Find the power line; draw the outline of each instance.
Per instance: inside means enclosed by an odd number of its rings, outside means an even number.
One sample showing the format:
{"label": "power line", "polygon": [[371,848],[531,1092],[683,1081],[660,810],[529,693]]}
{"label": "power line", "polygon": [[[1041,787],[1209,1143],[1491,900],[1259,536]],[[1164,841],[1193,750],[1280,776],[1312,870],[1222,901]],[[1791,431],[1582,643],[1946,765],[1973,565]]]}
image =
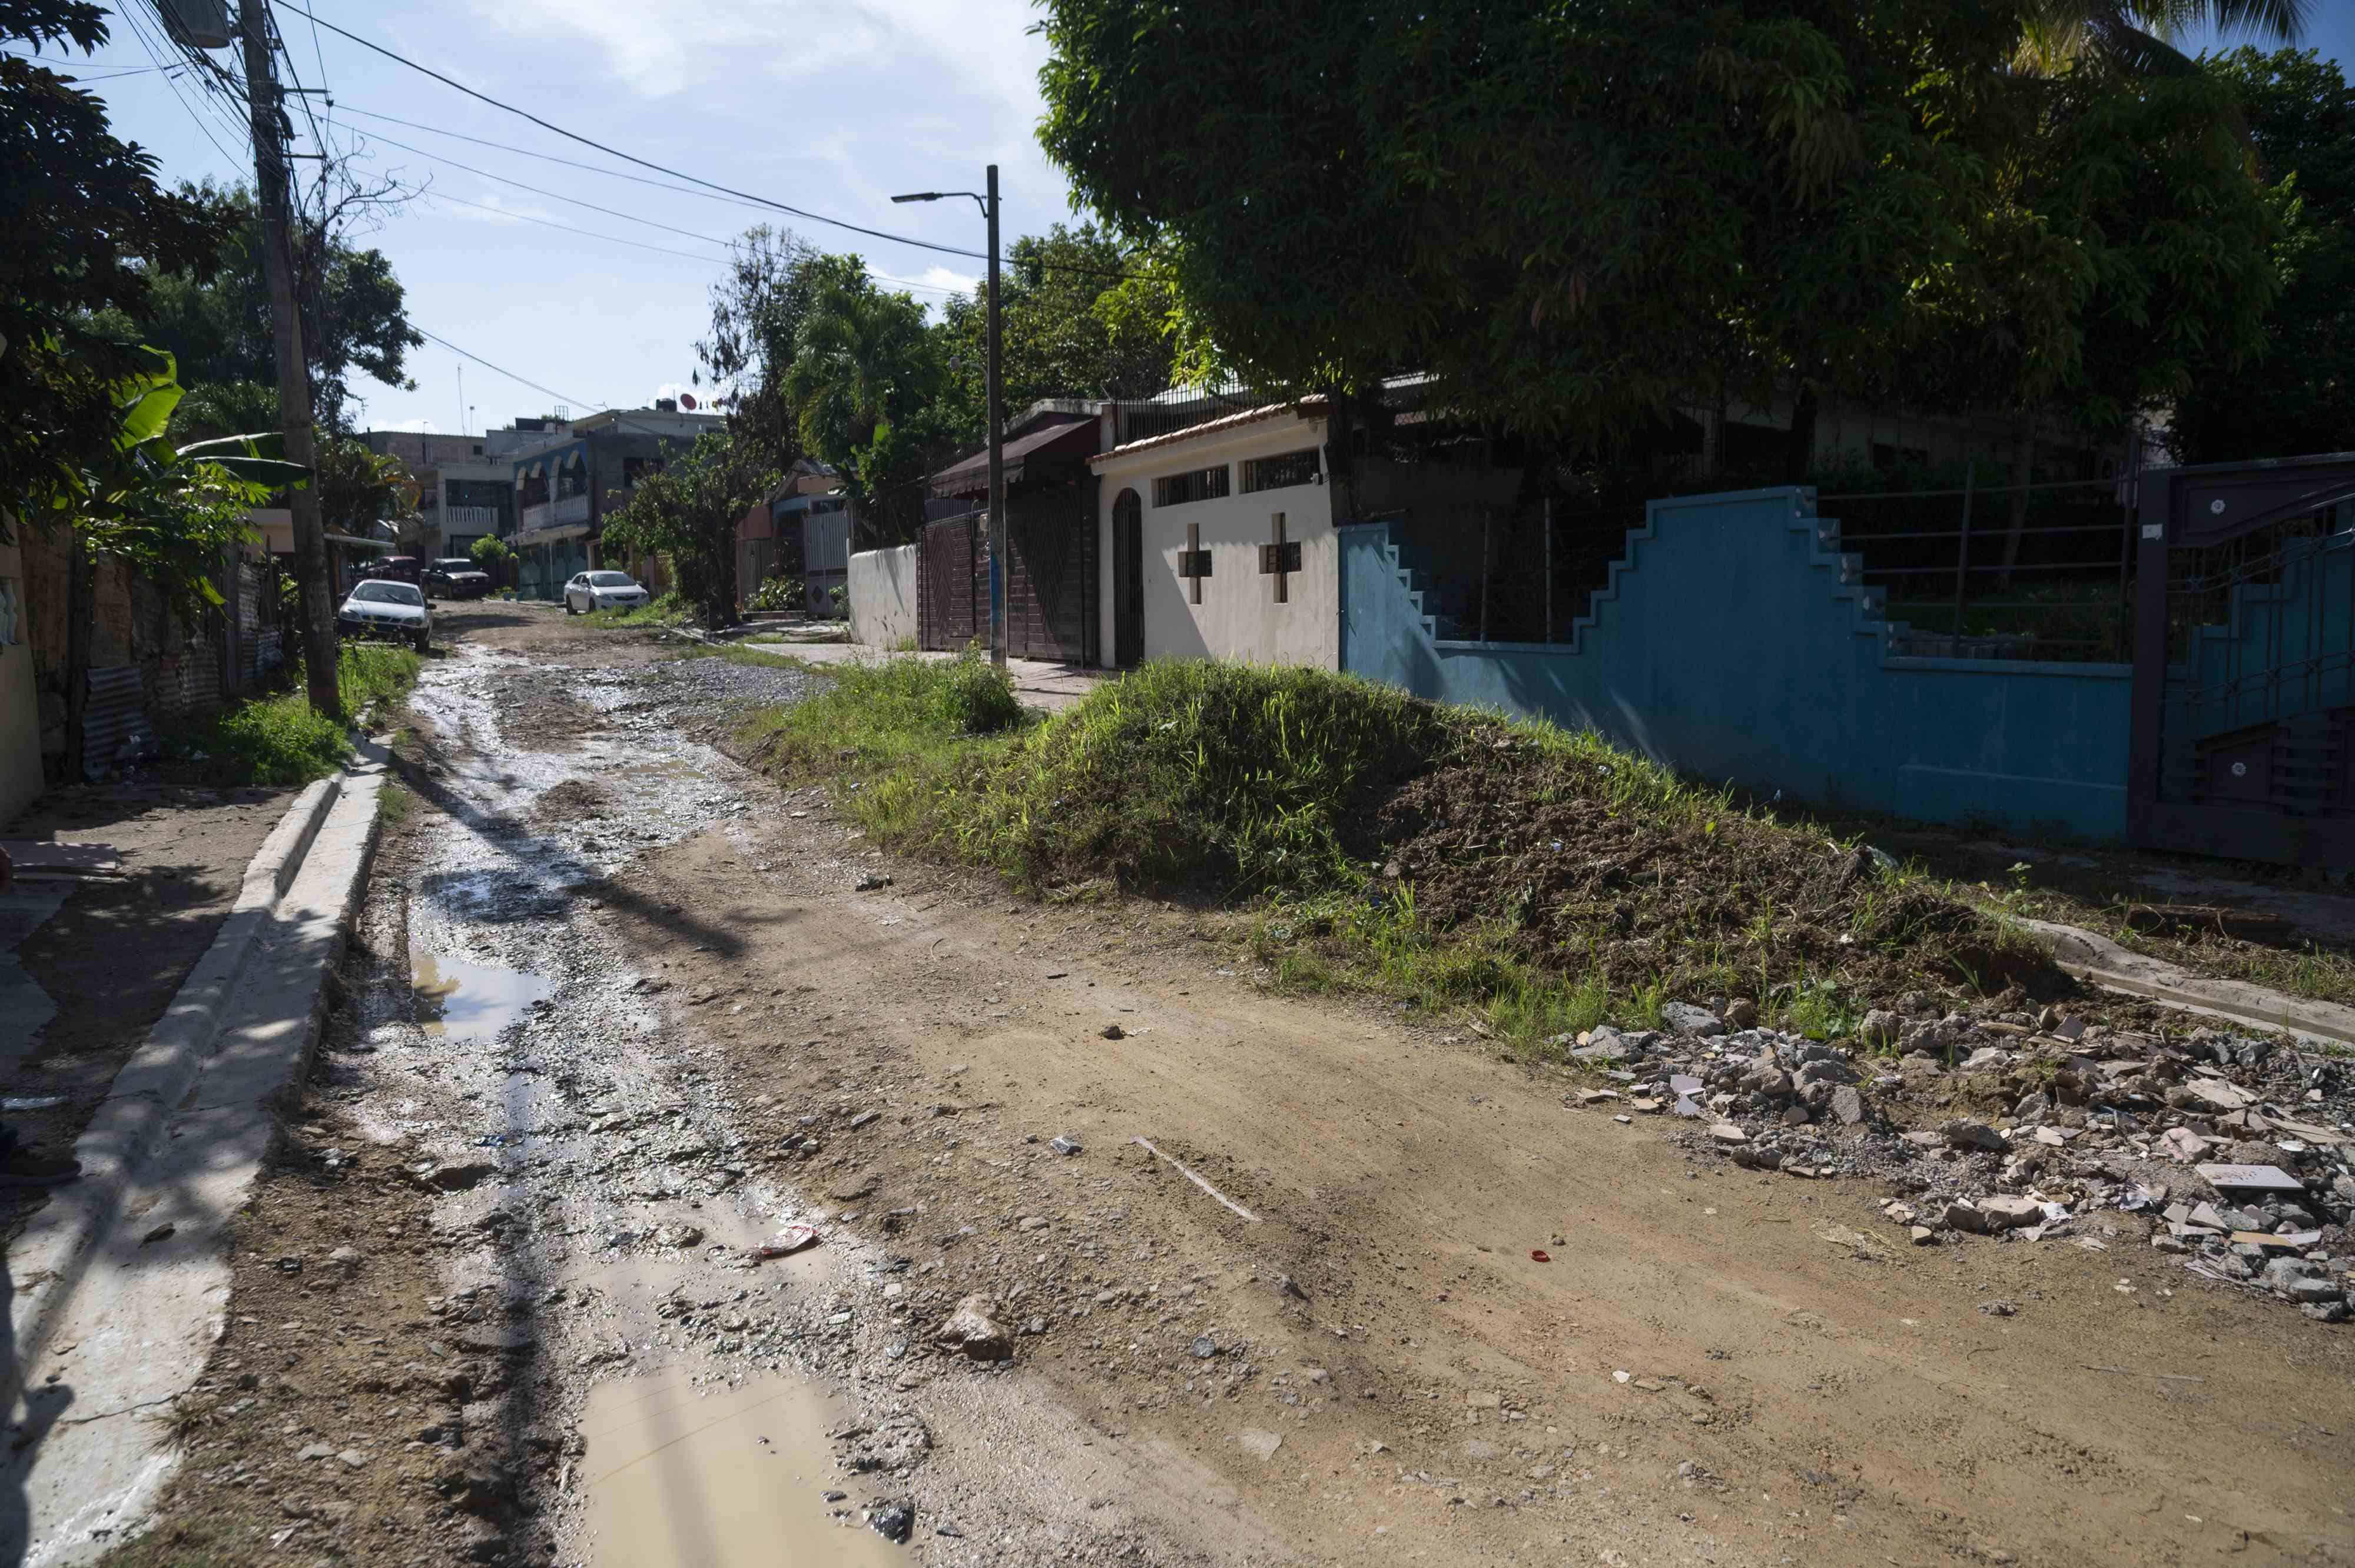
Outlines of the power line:
{"label": "power line", "polygon": [[414,329],[423,337],[493,372],[549,397],[562,404],[585,408],[593,406],[593,400],[574,397],[532,381],[469,352],[436,334],[419,327]]}
{"label": "power line", "polygon": [[727,265],[727,258],[693,253],[616,236],[602,234],[532,215],[517,212],[489,204],[469,201],[430,189],[422,194],[428,199],[474,208],[516,220],[535,223],[567,232],[718,266]]}
{"label": "power line", "polygon": [[528,121],[551,132],[632,164],[796,217],[898,243],[986,260],[986,252],[943,245],[872,228],[741,191],[632,154],[566,129],[528,111],[482,92],[322,18],[288,0],[274,2],[350,41],[437,80],[474,99]]}
{"label": "power line", "polygon": [[766,204],[605,167],[428,125],[346,104],[342,105],[344,111],[495,149],[669,191],[756,210],[769,210]]}
{"label": "power line", "polygon": [[[483,178],[674,234],[724,247],[733,245],[733,240],[679,228],[618,209],[613,209],[486,171],[410,145],[376,132],[358,132],[384,143]],[[432,197],[574,233],[671,255],[724,265],[727,259],[703,256],[593,231],[435,192],[425,193]],[[869,269],[869,275],[879,281],[907,288],[950,297],[963,291],[884,274]]]}
{"label": "power line", "polygon": [[[520,108],[467,86],[442,73],[321,18],[291,0],[272,0],[278,5],[369,50],[435,79],[475,100],[527,121],[553,133],[624,161],[753,205],[892,242],[976,260],[989,260],[988,252],[926,241],[863,226],[721,185],[627,153],[567,129]],[[1119,281],[1149,281],[1146,274],[1060,262],[1032,261],[1045,270]],[[522,149],[504,148],[527,155],[545,156]],[[618,175],[619,171],[594,171]]]}
{"label": "power line", "polygon": [[461,162],[418,149],[378,132],[359,132],[391,146],[488,180],[587,208],[596,212],[686,237],[720,244],[729,242],[643,217],[628,212],[607,207],[506,176],[490,173]]}

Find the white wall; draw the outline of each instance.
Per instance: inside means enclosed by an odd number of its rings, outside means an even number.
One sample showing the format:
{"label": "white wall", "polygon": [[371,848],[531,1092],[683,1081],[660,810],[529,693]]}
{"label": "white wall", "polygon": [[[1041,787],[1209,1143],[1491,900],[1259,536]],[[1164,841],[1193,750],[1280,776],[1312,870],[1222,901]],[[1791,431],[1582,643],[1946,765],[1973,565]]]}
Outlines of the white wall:
{"label": "white wall", "polygon": [[[1243,494],[1241,461],[1323,446],[1325,419],[1289,412],[1224,430],[1097,459],[1103,663],[1111,664],[1116,652],[1113,511],[1123,490],[1135,489],[1142,504],[1145,657],[1208,657],[1337,669],[1339,650],[1339,564],[1328,488],[1323,482]],[[1231,470],[1227,497],[1156,507],[1154,478],[1222,464]],[[1274,603],[1275,577],[1260,574],[1259,546],[1272,542],[1271,519],[1284,513],[1288,540],[1301,543],[1302,570],[1289,575],[1287,603]],[[1201,582],[1201,604],[1191,603],[1190,583],[1176,574],[1190,524],[1199,528],[1200,547],[1212,553],[1212,575]]]}
{"label": "white wall", "polygon": [[848,574],[850,629],[855,641],[885,650],[913,644],[919,634],[917,578],[920,546],[913,543],[896,547],[858,552],[849,557]]}

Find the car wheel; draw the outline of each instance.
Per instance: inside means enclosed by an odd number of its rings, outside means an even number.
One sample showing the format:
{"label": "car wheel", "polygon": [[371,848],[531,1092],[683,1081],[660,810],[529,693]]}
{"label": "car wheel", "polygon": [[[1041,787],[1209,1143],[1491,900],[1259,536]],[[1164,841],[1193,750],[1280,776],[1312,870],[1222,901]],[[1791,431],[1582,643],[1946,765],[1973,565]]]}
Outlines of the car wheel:
{"label": "car wheel", "polygon": [[575,615],[579,613],[575,607],[570,594],[567,593],[564,598],[564,608],[568,616]]}
{"label": "car wheel", "polygon": [[431,650],[430,630],[421,630],[416,635],[414,641],[415,651],[421,654],[429,653]]}

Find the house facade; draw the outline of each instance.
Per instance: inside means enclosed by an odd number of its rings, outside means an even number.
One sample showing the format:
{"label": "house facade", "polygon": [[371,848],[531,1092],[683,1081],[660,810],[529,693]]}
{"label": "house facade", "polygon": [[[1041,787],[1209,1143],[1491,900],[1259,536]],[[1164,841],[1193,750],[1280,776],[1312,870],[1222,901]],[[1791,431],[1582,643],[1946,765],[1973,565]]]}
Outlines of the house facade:
{"label": "house facade", "polygon": [[[571,576],[603,563],[599,543],[604,520],[626,506],[640,482],[687,450],[701,435],[723,428],[724,416],[681,412],[666,398],[649,409],[610,409],[579,419],[517,420],[518,433],[537,435],[538,440],[516,443],[505,465],[513,499],[515,524],[509,541],[517,557],[517,598],[555,600]],[[540,425],[538,431],[524,432],[526,423]]]}
{"label": "house facade", "polygon": [[1213,657],[1337,669],[1338,659],[1338,568],[1323,406],[1314,401],[1295,406],[1268,406],[1114,447],[1088,461],[1097,482],[1101,664],[1122,667],[1152,658]]}

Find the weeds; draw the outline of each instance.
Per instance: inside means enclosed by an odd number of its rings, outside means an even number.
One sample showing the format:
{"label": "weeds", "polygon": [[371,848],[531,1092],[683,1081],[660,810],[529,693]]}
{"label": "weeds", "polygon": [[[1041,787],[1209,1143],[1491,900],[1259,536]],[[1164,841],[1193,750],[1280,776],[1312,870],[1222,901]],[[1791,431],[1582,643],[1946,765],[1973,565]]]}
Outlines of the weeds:
{"label": "weeds", "polygon": [[635,628],[668,626],[682,623],[689,618],[692,609],[677,593],[666,593],[645,604],[630,610],[612,609],[589,611],[581,618],[587,625],[602,628]]}
{"label": "weeds", "polygon": [[1039,894],[1112,882],[1245,905],[1252,913],[1248,947],[1273,986],[1299,992],[1360,991],[1423,1010],[1472,1006],[1506,1042],[1537,1052],[1604,1022],[1657,1028],[1668,1001],[1753,995],[1785,1027],[1827,1040],[1851,1033],[1867,997],[1950,986],[1967,970],[2001,987],[2043,962],[2014,952],[2016,931],[1951,899],[1924,877],[1811,827],[1773,822],[1590,734],[1429,703],[1347,675],[1198,662],[1151,662],[1041,723],[1026,720],[1001,674],[972,658],[837,667],[809,700],[750,716],[738,739],[779,771],[838,778],[844,809],[875,841],[988,866]]}
{"label": "weeds", "polygon": [[[300,689],[239,704],[218,714],[175,727],[164,737],[167,764],[183,776],[218,787],[300,785],[337,771],[351,756],[352,736],[345,726],[314,713]],[[368,706],[388,707],[405,698],[422,665],[419,655],[408,649],[378,644],[346,644],[338,651],[338,684],[346,713],[356,715]]]}

